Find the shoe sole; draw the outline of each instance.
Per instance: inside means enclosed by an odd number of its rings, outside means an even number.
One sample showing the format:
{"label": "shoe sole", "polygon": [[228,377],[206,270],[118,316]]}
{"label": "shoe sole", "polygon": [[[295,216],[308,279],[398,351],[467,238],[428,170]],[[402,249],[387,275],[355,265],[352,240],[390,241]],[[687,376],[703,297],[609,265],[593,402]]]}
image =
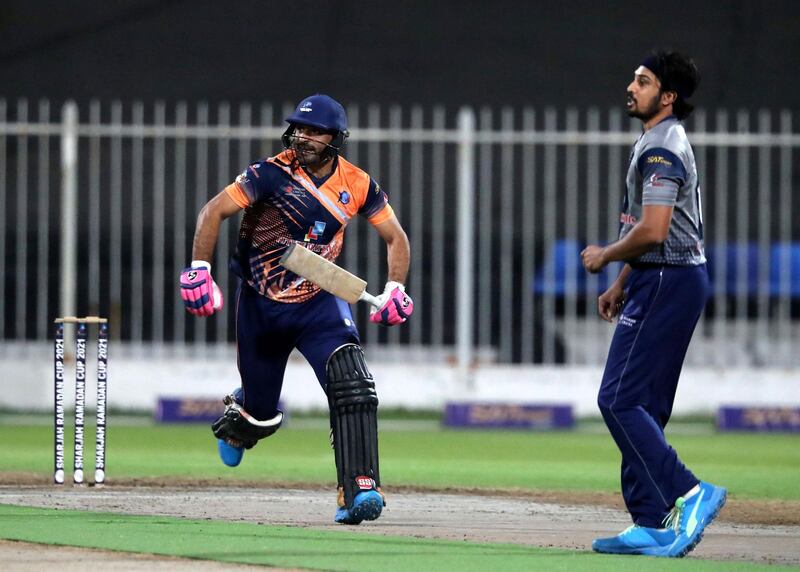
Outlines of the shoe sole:
{"label": "shoe sole", "polygon": [[699,531],[691,542],[677,554],[670,554],[671,557],[682,558],[692,551],[701,542],[705,530],[719,514],[719,513],[726,503],[727,499],[727,490],[723,489],[722,495],[717,501],[714,511],[702,524],[698,525]]}

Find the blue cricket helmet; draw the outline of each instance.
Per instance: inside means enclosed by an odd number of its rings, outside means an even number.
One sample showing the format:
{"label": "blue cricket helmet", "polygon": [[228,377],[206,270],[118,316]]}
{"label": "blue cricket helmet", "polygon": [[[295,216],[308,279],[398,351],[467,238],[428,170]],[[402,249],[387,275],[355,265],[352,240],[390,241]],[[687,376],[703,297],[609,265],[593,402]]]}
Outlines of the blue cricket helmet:
{"label": "blue cricket helmet", "polygon": [[301,100],[294,112],[285,119],[286,123],[307,125],[330,131],[347,132],[347,120],[344,108],[338,101],[325,94],[316,94]]}
{"label": "blue cricket helmet", "polygon": [[347,128],[347,117],[343,106],[330,96],[323,94],[315,94],[300,101],[292,114],[284,119],[289,125],[281,140],[285,148],[290,148],[293,135],[296,125],[307,125],[331,132],[333,139],[327,149],[328,155],[332,156],[337,154],[349,135]]}

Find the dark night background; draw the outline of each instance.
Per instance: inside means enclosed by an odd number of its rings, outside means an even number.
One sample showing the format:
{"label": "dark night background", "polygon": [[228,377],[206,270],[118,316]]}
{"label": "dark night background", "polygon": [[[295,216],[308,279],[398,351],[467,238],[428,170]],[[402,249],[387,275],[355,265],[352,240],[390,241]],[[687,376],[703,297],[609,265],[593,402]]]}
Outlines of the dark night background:
{"label": "dark night background", "polygon": [[0,6],[0,97],[16,97],[87,100],[91,98],[154,101],[295,101],[315,91],[327,91],[344,102],[460,105],[621,106],[624,89],[641,57],[653,46],[669,46],[694,55],[704,78],[695,102],[705,108],[798,108],[797,69],[800,59],[800,3],[793,0],[645,3],[628,0],[612,2],[462,1],[357,2],[350,0],[321,0],[291,3],[248,0],[225,2],[206,0],[134,0],[65,2],[6,0]]}

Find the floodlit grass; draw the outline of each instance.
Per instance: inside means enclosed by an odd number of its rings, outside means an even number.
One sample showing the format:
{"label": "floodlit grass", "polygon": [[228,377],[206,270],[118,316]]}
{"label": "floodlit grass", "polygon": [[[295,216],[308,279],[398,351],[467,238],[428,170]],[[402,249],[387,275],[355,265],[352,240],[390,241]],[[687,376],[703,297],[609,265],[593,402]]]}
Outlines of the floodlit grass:
{"label": "floodlit grass", "polygon": [[[381,474],[387,487],[403,484],[437,488],[450,486],[544,490],[618,491],[619,454],[610,436],[601,431],[538,432],[443,430],[430,423],[427,429],[404,429],[402,423],[394,422],[381,431]],[[298,421],[296,428],[291,424],[246,453],[242,465],[234,469],[224,467],[217,458],[216,443],[207,425],[115,425],[112,417],[108,431],[107,471],[109,482],[116,478],[178,477],[301,482],[334,486],[335,472],[324,421],[309,429]],[[674,434],[668,438],[686,464],[702,479],[727,486],[734,498],[767,499],[800,499],[800,489],[795,485],[800,464],[800,437],[784,434],[708,434]],[[0,471],[49,475],[53,464],[53,429],[47,426],[0,425]],[[86,436],[86,468],[92,468],[94,434],[90,427]],[[67,433],[67,467],[71,466],[71,434]]]}
{"label": "floodlit grass", "polygon": [[707,572],[727,570],[764,570],[772,567],[744,563],[726,563],[697,560],[672,560],[601,555],[585,552],[546,549],[504,544],[471,543],[373,535],[341,531],[319,531],[307,529],[214,521],[41,509],[0,505],[0,538],[55,544],[167,555],[188,558],[258,565],[341,571],[360,570],[379,570],[383,572],[405,572],[418,569],[432,572],[504,570],[509,572],[535,570],[562,571],[587,570],[602,572],[690,570],[694,572]]}

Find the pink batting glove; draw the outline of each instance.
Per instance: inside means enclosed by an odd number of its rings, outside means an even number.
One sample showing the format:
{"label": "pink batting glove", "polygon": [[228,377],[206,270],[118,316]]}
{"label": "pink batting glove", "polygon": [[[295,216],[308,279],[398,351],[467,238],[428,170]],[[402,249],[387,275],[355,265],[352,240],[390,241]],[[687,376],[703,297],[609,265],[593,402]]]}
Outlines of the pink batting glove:
{"label": "pink batting glove", "polygon": [[223,298],[221,290],[214,281],[211,275],[211,265],[204,261],[192,261],[191,266],[183,270],[180,276],[181,295],[187,312],[194,315],[207,317],[223,307]]}
{"label": "pink batting glove", "polygon": [[383,294],[377,296],[378,301],[381,302],[381,306],[373,310],[370,316],[370,321],[379,324],[386,326],[392,326],[404,323],[413,312],[413,301],[405,292],[405,288],[401,283],[389,281],[386,285]]}

